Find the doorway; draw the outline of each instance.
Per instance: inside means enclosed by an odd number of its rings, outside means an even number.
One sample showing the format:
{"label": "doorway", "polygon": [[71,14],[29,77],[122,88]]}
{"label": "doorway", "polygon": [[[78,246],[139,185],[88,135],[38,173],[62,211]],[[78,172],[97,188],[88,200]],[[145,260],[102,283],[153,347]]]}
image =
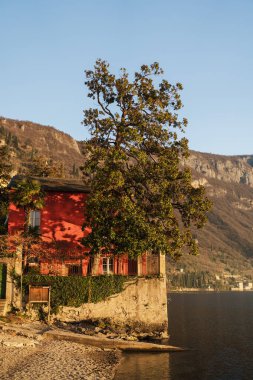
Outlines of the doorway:
{"label": "doorway", "polygon": [[130,259],[129,257],[128,262],[128,275],[130,276],[134,276],[138,275],[138,263],[137,259]]}
{"label": "doorway", "polygon": [[0,299],[5,299],[6,297],[6,289],[7,271],[7,265],[3,263],[0,263]]}

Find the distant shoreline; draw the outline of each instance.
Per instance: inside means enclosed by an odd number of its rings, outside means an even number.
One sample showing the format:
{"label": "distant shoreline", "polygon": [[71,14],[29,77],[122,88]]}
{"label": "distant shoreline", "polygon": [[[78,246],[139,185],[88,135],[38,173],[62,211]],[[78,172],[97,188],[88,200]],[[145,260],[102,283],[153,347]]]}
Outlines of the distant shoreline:
{"label": "distant shoreline", "polygon": [[219,293],[222,292],[233,292],[240,293],[249,292],[253,292],[253,289],[243,290],[237,289],[239,290],[232,289],[234,290],[223,290],[209,289],[191,288],[184,288],[182,289],[178,289],[168,290],[167,293],[191,293],[206,292],[204,293],[215,292]]}

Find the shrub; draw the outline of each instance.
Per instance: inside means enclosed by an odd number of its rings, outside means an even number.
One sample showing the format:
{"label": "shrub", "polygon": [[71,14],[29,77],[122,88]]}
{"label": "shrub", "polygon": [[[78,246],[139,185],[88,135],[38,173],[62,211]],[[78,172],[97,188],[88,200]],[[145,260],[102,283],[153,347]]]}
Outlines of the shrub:
{"label": "shrub", "polygon": [[119,293],[123,290],[124,283],[127,279],[127,277],[118,275],[108,276],[90,276],[86,277],[76,276],[47,276],[30,273],[23,276],[23,286],[27,295],[29,290],[29,285],[44,285],[51,286],[51,306],[52,312],[57,312],[60,306],[69,306],[78,307],[82,304],[90,302],[95,303],[102,301],[114,294]]}

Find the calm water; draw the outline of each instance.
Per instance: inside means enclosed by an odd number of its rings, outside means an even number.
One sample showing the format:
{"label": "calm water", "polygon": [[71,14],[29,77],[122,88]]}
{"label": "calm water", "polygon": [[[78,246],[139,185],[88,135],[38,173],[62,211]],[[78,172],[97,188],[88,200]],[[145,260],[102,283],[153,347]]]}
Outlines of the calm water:
{"label": "calm water", "polygon": [[236,293],[230,292],[226,293],[209,293],[169,294],[169,322],[170,344],[192,348],[191,350],[183,353],[159,354],[126,354],[116,376],[116,380],[152,380],[156,379],[164,380],[253,380],[253,292]]}

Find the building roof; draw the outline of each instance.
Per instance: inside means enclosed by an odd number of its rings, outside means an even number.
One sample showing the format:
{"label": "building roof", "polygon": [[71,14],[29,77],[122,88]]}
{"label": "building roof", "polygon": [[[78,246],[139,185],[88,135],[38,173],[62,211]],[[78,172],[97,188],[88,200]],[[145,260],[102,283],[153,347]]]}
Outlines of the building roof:
{"label": "building roof", "polygon": [[[88,187],[84,184],[82,180],[71,179],[59,178],[37,177],[29,177],[30,178],[34,180],[36,180],[41,183],[41,187],[44,191],[59,192],[84,193],[89,193],[89,191]],[[22,175],[15,175],[11,180],[8,186],[9,189],[14,188],[18,181],[27,178],[26,176]]]}

